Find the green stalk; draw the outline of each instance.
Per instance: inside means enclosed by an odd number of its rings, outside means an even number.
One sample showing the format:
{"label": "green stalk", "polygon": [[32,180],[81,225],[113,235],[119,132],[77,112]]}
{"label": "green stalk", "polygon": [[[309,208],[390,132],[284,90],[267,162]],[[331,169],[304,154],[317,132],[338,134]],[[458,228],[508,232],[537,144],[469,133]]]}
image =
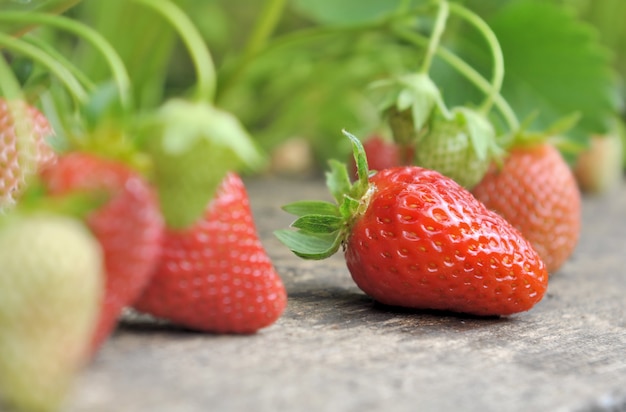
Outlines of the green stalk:
{"label": "green stalk", "polygon": [[[493,93],[493,86],[478,72],[463,60],[443,47],[439,47],[435,53],[465,77],[473,84],[485,94],[489,94]],[[520,124],[514,112],[506,100],[498,93],[492,95],[493,103],[503,116],[510,130],[515,131],[519,129]],[[427,38],[415,32],[397,28],[395,28],[393,33],[400,38],[421,47],[426,47],[428,43]]]}
{"label": "green stalk", "polygon": [[244,55],[250,57],[254,55],[265,46],[267,40],[273,32],[276,26],[279,21],[285,6],[287,0],[267,0],[265,3],[260,16],[251,34],[247,44],[244,50]]}
{"label": "green stalk", "polygon": [[88,98],[87,92],[68,69],[49,55],[33,45],[21,40],[0,32],[0,46],[14,50],[31,58],[44,66],[60,80],[75,99],[80,103],[85,103]]}
{"label": "green stalk", "polygon": [[96,86],[78,67],[68,60],[65,56],[60,53],[50,44],[45,41],[33,36],[28,35],[22,36],[22,39],[32,45],[39,48],[48,55],[68,69],[75,78],[89,91],[95,90]]}
{"label": "green stalk", "polygon": [[213,102],[216,91],[216,70],[210,53],[201,35],[193,23],[185,13],[176,4],[169,0],[132,0],[137,3],[141,4],[151,9],[161,15],[177,32],[185,44],[194,64],[197,78],[196,98],[201,101]]}
{"label": "green stalk", "polygon": [[30,13],[18,12],[5,12],[0,15],[0,21],[28,23],[46,25],[61,29],[69,32],[84,40],[93,46],[102,55],[109,66],[117,85],[120,95],[120,100],[123,107],[129,108],[131,104],[130,86],[131,86],[129,77],[123,62],[116,51],[100,33],[86,25],[70,18],[51,14],[28,12]]}
{"label": "green stalk", "polygon": [[1,93],[5,100],[9,101],[14,100],[23,100],[23,93],[20,86],[19,82],[15,76],[12,70],[6,61],[4,57],[0,55],[0,89]]}
{"label": "green stalk", "polygon": [[232,88],[231,87],[237,83],[254,57],[262,51],[266,45],[268,39],[274,31],[276,26],[279,21],[285,6],[287,0],[266,0],[260,16],[253,29],[243,52],[241,60],[232,73],[225,82],[224,86],[220,88],[218,98]]}
{"label": "green stalk", "polygon": [[421,69],[421,73],[428,74],[431,66],[434,55],[439,46],[443,33],[444,33],[450,7],[447,0],[440,0],[435,25],[431,34],[426,53]]}
{"label": "green stalk", "polygon": [[462,18],[472,25],[483,35],[489,46],[493,60],[493,71],[491,83],[491,91],[486,93],[487,97],[479,109],[484,113],[488,113],[494,102],[495,95],[500,93],[504,77],[504,62],[502,50],[495,34],[486,22],[476,14],[465,7],[458,3],[450,3],[450,11]]}

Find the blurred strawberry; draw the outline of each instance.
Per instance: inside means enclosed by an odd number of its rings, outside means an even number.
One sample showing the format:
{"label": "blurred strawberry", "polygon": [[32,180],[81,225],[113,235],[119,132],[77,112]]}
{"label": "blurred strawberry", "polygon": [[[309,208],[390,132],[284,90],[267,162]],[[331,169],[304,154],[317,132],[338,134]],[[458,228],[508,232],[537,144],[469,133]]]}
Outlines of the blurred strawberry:
{"label": "blurred strawberry", "polygon": [[85,221],[103,248],[106,273],[106,291],[98,326],[93,339],[93,350],[98,348],[115,327],[118,317],[125,306],[130,306],[137,298],[148,283],[156,265],[161,246],[164,224],[154,191],[141,176],[123,163],[80,152],[74,152],[60,156],[56,164],[42,171],[41,178],[48,192],[54,196],[71,195],[75,193],[83,193],[104,196],[105,200],[101,206],[89,213]]}
{"label": "blurred strawberry", "polygon": [[623,174],[623,155],[622,140],[618,133],[610,133],[606,135],[595,135],[590,138],[590,147],[578,155],[574,168],[575,177],[582,191],[587,193],[600,194],[607,192],[618,186],[622,180]]}
{"label": "blurred strawberry", "polygon": [[[53,131],[45,116],[34,107],[20,101],[10,103],[0,98],[0,210],[13,206],[24,189],[29,179],[36,173],[37,169],[52,164],[56,158],[54,151],[48,143],[47,138],[53,135]],[[25,132],[18,138],[19,131]]]}
{"label": "blurred strawberry", "polygon": [[544,262],[550,273],[556,272],[573,252],[579,238],[581,223],[581,196],[574,176],[569,166],[555,147],[544,142],[518,146],[512,149],[501,167],[493,166],[484,178],[473,190],[473,194],[489,208],[497,212],[513,225],[529,240]]}
{"label": "blurred strawberry", "polygon": [[203,216],[190,227],[185,229],[167,229],[161,259],[155,275],[135,306],[138,310],[196,330],[221,333],[252,333],[275,322],[282,313],[286,305],[286,293],[282,282],[258,238],[244,185],[237,175],[230,172],[222,182],[213,200],[208,204]]}
{"label": "blurred strawberry", "polygon": [[102,250],[88,229],[77,219],[49,214],[19,215],[13,213],[0,221],[0,335],[0,410],[7,406],[16,411],[59,411],[76,375],[89,359],[89,349],[101,304],[104,286]]}

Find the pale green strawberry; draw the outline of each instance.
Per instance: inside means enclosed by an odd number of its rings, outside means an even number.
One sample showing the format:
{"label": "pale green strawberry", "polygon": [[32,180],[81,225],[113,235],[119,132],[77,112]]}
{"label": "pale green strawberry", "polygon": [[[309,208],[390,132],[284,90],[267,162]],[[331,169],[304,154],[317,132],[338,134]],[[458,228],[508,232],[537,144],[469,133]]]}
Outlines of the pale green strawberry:
{"label": "pale green strawberry", "polygon": [[79,220],[53,215],[13,216],[4,217],[0,227],[0,410],[35,411],[56,411],[60,409],[76,375],[87,360],[89,347],[100,307],[103,288],[103,265],[101,247]]}
{"label": "pale green strawberry", "polygon": [[576,179],[582,191],[587,193],[600,194],[608,192],[620,186],[623,178],[623,151],[621,138],[617,132],[612,132],[605,135],[595,135],[590,138],[590,145],[578,155],[574,167],[574,171]]}
{"label": "pale green strawberry", "polygon": [[456,108],[451,111],[451,117],[437,116],[433,117],[428,127],[428,131],[418,139],[415,157],[415,164],[424,168],[435,170],[442,174],[451,178],[469,190],[482,179],[492,162],[499,152],[496,142],[495,132],[490,122],[482,115],[472,110],[465,108]]}

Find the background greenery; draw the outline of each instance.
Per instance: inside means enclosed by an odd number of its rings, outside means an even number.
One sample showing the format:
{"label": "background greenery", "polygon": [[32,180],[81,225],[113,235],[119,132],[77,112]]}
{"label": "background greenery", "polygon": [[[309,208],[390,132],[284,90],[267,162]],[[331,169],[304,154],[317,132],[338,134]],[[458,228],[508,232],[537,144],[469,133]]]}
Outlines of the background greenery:
{"label": "background greenery", "polygon": [[[417,70],[422,60],[425,46],[398,36],[394,28],[401,25],[424,37],[430,34],[435,10],[427,0],[289,0],[252,1],[248,0],[177,0],[198,27],[209,46],[218,70],[218,106],[235,114],[243,123],[260,146],[269,153],[286,140],[296,137],[307,139],[319,164],[329,158],[346,156],[349,149],[340,132],[343,127],[362,137],[375,133],[387,133],[367,86],[374,80]],[[581,113],[581,120],[566,136],[584,145],[590,135],[608,133],[614,126],[615,120],[624,116],[622,79],[626,73],[626,29],[621,19],[626,13],[626,2],[622,0],[500,0],[494,1],[464,0],[463,4],[480,15],[496,34],[504,52],[505,72],[502,94],[521,120],[527,120],[530,130],[544,130],[556,121],[575,112]],[[23,2],[4,0],[0,4],[3,9],[28,7],[58,9],[78,2],[67,14],[96,28],[106,36],[120,53],[133,78],[135,100],[140,107],[156,107],[167,97],[189,89],[195,81],[192,65],[179,39],[159,17],[126,0],[88,1],[41,1]],[[461,57],[488,80],[492,74],[492,58],[483,36],[461,19],[450,16],[441,46]],[[436,57],[430,73],[442,91],[448,105],[478,105],[484,98],[483,94],[444,60]],[[38,30],[35,34],[51,40],[93,79],[106,81],[110,75],[100,56],[92,49],[70,37],[46,30]],[[495,110],[491,114],[495,124],[502,126],[501,116]]]}

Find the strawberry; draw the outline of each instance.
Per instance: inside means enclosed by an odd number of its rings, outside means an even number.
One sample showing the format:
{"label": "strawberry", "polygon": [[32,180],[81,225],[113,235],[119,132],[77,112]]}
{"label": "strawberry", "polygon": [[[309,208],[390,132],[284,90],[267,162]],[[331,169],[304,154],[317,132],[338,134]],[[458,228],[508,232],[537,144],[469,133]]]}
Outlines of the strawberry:
{"label": "strawberry", "polygon": [[222,333],[252,333],[275,322],[282,313],[286,304],[286,293],[282,282],[258,238],[244,185],[240,178],[234,173],[229,173],[222,181],[215,196],[205,209],[204,215],[191,226],[185,229],[167,229],[161,258],[154,278],[134,306],[138,310],[195,330]]}
{"label": "strawberry", "polygon": [[586,193],[595,194],[603,194],[611,191],[620,186],[623,178],[623,156],[622,139],[617,131],[601,135],[593,135],[590,139],[590,146],[578,155],[574,167],[574,174],[581,190]]}
{"label": "strawberry", "polygon": [[519,230],[532,244],[545,263],[549,273],[556,272],[572,253],[578,241],[581,224],[581,197],[576,181],[570,168],[556,148],[547,142],[512,147],[502,167],[493,166],[481,182],[473,190],[473,194],[489,208],[497,212]]}
{"label": "strawberry", "polygon": [[426,132],[418,138],[416,145],[417,149],[414,163],[419,166],[437,171],[453,179],[469,190],[480,181],[487,171],[494,157],[498,151],[495,141],[495,133],[493,127],[485,117],[478,113],[466,108],[453,108],[450,119],[439,114],[432,116]]}
{"label": "strawberry", "polygon": [[[24,189],[28,179],[36,173],[37,168],[44,167],[54,162],[56,155],[46,139],[54,133],[45,116],[34,107],[29,106],[22,102],[13,102],[9,104],[5,99],[0,99],[0,210],[15,204],[20,194]],[[18,138],[19,127],[27,131],[27,135]],[[16,124],[16,114],[20,121]]]}
{"label": "strawberry", "polygon": [[104,285],[102,249],[87,228],[77,219],[49,214],[17,216],[13,212],[0,221],[0,335],[0,409],[27,411],[58,411],[76,375],[89,359],[89,347],[100,308]]}
{"label": "strawberry", "polygon": [[[397,166],[410,164],[413,162],[414,148],[410,145],[405,145],[385,140],[381,135],[374,135],[363,142],[364,149],[367,156],[370,169],[378,171]],[[351,157],[350,164],[351,177],[357,178],[357,170],[355,161]]]}
{"label": "strawberry", "polygon": [[448,310],[479,315],[506,315],[528,310],[541,300],[547,288],[548,276],[544,264],[527,240],[499,215],[487,209],[459,184],[435,171],[415,166],[398,167],[381,171],[368,178],[368,167],[363,148],[357,138],[346,133],[353,142],[360,179],[354,184],[349,184],[345,165],[332,161],[328,182],[338,205],[325,202],[299,202],[285,206],[286,211],[301,216],[291,225],[298,230],[276,231],[277,237],[299,256],[311,259],[321,259],[334,254],[343,244],[347,266],[355,282],[366,294],[385,304],[422,309]]}
{"label": "strawberry", "polygon": [[100,243],[104,251],[106,274],[106,293],[98,326],[93,341],[93,349],[98,348],[115,327],[118,316],[125,306],[130,306],[138,297],[149,281],[160,252],[164,225],[155,193],[142,177],[124,164],[85,153],[75,152],[60,156],[56,164],[42,171],[41,178],[49,194],[56,196],[68,195],[78,192],[104,194],[107,199],[105,203],[94,210],[86,217],[86,223]]}

